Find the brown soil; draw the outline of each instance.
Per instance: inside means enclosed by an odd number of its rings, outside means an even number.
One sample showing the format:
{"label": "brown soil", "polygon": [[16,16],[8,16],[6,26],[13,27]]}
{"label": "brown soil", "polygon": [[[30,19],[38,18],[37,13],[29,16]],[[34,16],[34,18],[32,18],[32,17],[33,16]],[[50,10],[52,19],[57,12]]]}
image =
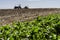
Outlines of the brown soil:
{"label": "brown soil", "polygon": [[44,16],[49,14],[60,13],[60,8],[41,8],[37,9],[0,9],[0,25],[11,23],[14,21],[27,21],[32,20],[38,16]]}

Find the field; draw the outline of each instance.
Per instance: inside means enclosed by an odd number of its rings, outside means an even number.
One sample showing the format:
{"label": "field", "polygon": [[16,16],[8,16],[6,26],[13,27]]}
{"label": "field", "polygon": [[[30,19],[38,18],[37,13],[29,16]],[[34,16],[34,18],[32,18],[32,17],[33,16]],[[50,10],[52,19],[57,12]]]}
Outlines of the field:
{"label": "field", "polygon": [[35,19],[37,16],[42,16],[40,15],[44,16],[50,14],[60,13],[60,9],[58,8],[41,8],[37,9],[0,9],[0,24],[3,25],[10,23],[14,21],[27,21]]}
{"label": "field", "polygon": [[0,40],[60,40],[60,9],[55,8],[49,9],[45,9],[47,8],[43,9],[42,8],[40,9],[4,9],[0,10]]}

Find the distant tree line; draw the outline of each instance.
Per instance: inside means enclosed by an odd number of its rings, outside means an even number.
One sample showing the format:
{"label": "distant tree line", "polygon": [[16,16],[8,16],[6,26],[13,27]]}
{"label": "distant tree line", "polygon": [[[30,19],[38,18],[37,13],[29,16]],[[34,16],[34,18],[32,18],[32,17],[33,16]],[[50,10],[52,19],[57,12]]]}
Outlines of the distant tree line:
{"label": "distant tree line", "polygon": [[15,9],[29,9],[28,6],[26,6],[23,8],[19,5],[20,6],[14,6],[14,10]]}

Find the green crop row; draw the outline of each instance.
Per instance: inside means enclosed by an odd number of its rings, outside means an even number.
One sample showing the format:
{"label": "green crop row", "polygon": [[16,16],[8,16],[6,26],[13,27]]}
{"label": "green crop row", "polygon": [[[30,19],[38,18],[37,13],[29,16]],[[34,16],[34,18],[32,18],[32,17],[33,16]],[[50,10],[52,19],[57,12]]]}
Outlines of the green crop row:
{"label": "green crop row", "polygon": [[42,16],[44,17],[40,16],[39,16],[35,19],[31,21],[21,22],[13,22],[12,25],[8,25],[10,24],[4,26],[0,26],[0,40],[4,40],[2,39],[7,40],[60,40],[60,14],[52,14],[54,15]]}

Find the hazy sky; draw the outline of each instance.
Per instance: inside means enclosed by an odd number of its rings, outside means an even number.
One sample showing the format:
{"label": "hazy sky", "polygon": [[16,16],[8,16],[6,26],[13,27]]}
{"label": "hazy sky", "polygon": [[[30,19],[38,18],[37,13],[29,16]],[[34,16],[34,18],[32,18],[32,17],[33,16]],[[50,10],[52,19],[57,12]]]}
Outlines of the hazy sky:
{"label": "hazy sky", "polygon": [[22,4],[21,5],[22,7],[27,6],[31,8],[60,8],[60,0],[0,0],[0,9],[3,9],[12,8],[16,5]]}

